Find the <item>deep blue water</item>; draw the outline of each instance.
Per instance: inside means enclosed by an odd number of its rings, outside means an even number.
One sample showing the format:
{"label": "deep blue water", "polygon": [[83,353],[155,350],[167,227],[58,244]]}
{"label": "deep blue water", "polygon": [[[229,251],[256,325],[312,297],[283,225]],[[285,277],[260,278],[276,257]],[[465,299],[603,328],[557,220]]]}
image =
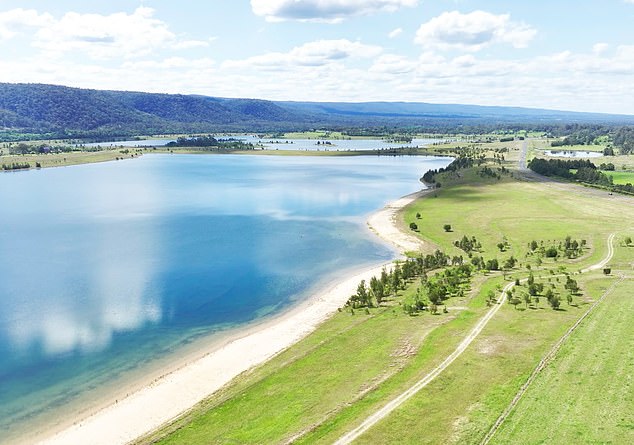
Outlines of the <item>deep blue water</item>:
{"label": "deep blue water", "polygon": [[175,353],[194,340],[284,309],[306,296],[307,289],[342,269],[386,261],[394,255],[364,228],[365,217],[388,201],[421,188],[418,179],[427,169],[447,166],[449,159],[414,157],[362,157],[338,158],[188,155],[149,155],[136,159],[108,163],[0,174],[0,433],[10,433],[59,407],[64,407],[98,389]]}

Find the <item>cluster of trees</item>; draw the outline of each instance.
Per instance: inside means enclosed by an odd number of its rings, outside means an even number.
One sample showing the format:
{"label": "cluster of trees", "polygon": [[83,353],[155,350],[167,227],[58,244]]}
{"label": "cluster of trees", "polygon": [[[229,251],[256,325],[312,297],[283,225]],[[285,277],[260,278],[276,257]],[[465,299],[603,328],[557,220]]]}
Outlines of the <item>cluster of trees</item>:
{"label": "cluster of trees", "polygon": [[464,251],[468,254],[470,254],[474,251],[480,251],[482,247],[481,243],[477,240],[475,236],[468,238],[465,234],[462,239],[454,241],[454,245]]}
{"label": "cluster of trees", "polygon": [[[634,185],[630,183],[624,184],[614,184],[612,177],[598,170],[594,164],[588,160],[569,160],[533,158],[528,165],[530,169],[545,176],[555,176],[567,179],[576,180],[583,183],[603,187],[621,193],[634,194]],[[576,170],[574,173],[570,170]]]}
{"label": "cluster of trees", "polygon": [[[589,125],[584,126],[578,125],[568,125],[563,128],[570,131],[562,140],[552,141],[551,146],[556,147],[560,146],[581,145],[591,145],[600,143],[600,139],[604,139],[611,140],[613,145],[619,148],[621,154],[629,154],[634,152],[634,127],[630,126]],[[609,155],[614,155],[614,150],[610,147],[606,147],[607,153],[604,149],[604,154]]]}
{"label": "cluster of trees", "polygon": [[185,147],[208,148],[212,148],[224,150],[254,150],[255,146],[251,143],[246,143],[240,140],[229,138],[231,139],[217,139],[211,135],[205,135],[201,136],[179,137],[176,141],[166,144],[167,147]]}
{"label": "cluster of trees", "polygon": [[555,176],[569,179],[573,179],[574,175],[570,170],[588,169],[592,169],[596,170],[596,166],[589,160],[577,159],[564,160],[558,159],[553,159],[533,158],[528,165],[530,169],[539,174],[546,176]]}
{"label": "cluster of trees", "polygon": [[628,126],[630,127],[621,127],[615,130],[612,137],[613,143],[615,146],[620,147],[621,154],[629,154],[634,153],[634,127]]}
{"label": "cluster of trees", "polygon": [[[472,156],[470,152],[459,152],[458,156],[447,167],[438,169],[430,170],[425,173],[422,178],[426,183],[434,183],[437,181],[435,179],[436,175],[447,172],[455,172],[459,170],[471,167],[477,163],[483,162],[483,160],[480,161]],[[461,150],[458,147],[457,150]]]}
{"label": "cluster of trees", "polygon": [[573,259],[581,256],[587,243],[584,239],[580,240],[572,239],[572,237],[568,235],[563,241],[555,241],[547,247],[543,241],[538,242],[533,239],[528,245],[531,255],[536,254],[543,257],[552,258],[556,258],[560,256],[560,253],[568,259]]}
{"label": "cluster of trees", "polygon": [[576,180],[585,183],[590,184],[594,184],[599,185],[605,187],[609,187],[613,185],[613,180],[611,176],[609,176],[595,168],[580,168],[574,173],[572,177]]}
{"label": "cluster of trees", "polygon": [[594,128],[582,128],[573,132],[561,140],[551,142],[552,147],[580,145],[592,145],[596,143],[598,138],[600,138],[606,135],[605,129],[598,127]]}
{"label": "cluster of trees", "polygon": [[23,163],[15,162],[17,163],[6,164],[2,164],[2,170],[6,171],[15,170],[28,169],[31,167],[29,163]]}
{"label": "cluster of trees", "polygon": [[403,304],[403,308],[408,314],[412,315],[419,311],[428,310],[432,313],[436,313],[439,307],[446,300],[452,296],[464,296],[465,287],[469,284],[472,273],[472,267],[467,264],[461,264],[456,266],[450,267],[428,278],[426,274],[421,274],[421,282],[412,300],[408,301]]}
{"label": "cluster of trees", "polygon": [[380,277],[372,277],[368,284],[364,279],[360,282],[354,295],[350,296],[346,304],[352,310],[363,307],[367,308],[380,305],[386,299],[404,289],[406,284],[414,278],[434,269],[445,267],[450,263],[450,257],[438,249],[434,254],[421,255],[401,262],[396,262],[394,266],[389,272],[383,269]]}
{"label": "cluster of trees", "polygon": [[494,258],[486,260],[481,256],[473,256],[470,261],[473,266],[479,271],[481,270],[496,271],[500,270],[500,265],[498,259]]}
{"label": "cluster of trees", "polygon": [[386,142],[391,143],[411,143],[413,139],[413,137],[409,135],[397,134],[395,135],[390,135],[386,138],[385,139]]}
{"label": "cluster of trees", "polygon": [[612,163],[601,163],[599,166],[600,169],[606,171],[615,171],[615,165]]}
{"label": "cluster of trees", "polygon": [[487,166],[486,166],[479,170],[478,174],[482,177],[490,177],[499,180],[501,179],[502,175],[510,173],[509,172],[509,170],[504,167],[505,166],[500,167],[495,170]]}
{"label": "cluster of trees", "polygon": [[65,151],[71,151],[70,147],[52,147],[46,144],[28,144],[21,142],[16,144],[14,143],[8,143],[6,146],[9,154],[17,155],[34,154],[55,153]]}
{"label": "cluster of trees", "polygon": [[[512,304],[516,306],[524,300],[527,308],[532,303],[539,304],[540,296],[544,297],[553,310],[559,309],[561,303],[561,299],[555,291],[555,287],[553,283],[546,289],[544,283],[537,282],[531,270],[526,283],[525,290],[520,287],[519,279],[515,281],[516,286],[511,290],[507,291],[508,303]],[[566,272],[566,282],[563,287],[568,291],[566,298],[569,305],[572,303],[573,295],[579,294],[581,290],[576,281]]]}

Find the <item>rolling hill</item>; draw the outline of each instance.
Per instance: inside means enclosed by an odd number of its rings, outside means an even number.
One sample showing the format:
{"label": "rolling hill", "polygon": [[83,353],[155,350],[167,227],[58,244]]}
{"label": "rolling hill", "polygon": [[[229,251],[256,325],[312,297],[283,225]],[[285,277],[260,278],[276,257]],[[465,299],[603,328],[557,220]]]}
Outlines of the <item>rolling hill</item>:
{"label": "rolling hill", "polygon": [[167,133],[230,131],[285,131],[315,128],[364,128],[379,127],[402,128],[424,128],[428,131],[444,131],[463,127],[525,125],[559,125],[563,123],[596,124],[634,124],[634,116],[568,112],[525,108],[397,102],[339,103],[271,101],[254,99],[234,99],[192,95],[168,94],[83,89],[43,84],[16,84],[0,83],[0,138],[7,139],[8,135],[25,134],[44,134],[54,137],[107,137]]}

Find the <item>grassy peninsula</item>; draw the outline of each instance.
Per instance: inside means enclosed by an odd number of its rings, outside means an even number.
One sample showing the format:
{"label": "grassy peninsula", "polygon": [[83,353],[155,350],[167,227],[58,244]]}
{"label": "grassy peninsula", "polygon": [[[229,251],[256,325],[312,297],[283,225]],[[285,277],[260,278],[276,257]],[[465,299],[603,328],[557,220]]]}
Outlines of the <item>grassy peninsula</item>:
{"label": "grassy peninsula", "polygon": [[[307,337],[263,365],[245,373],[179,419],[137,443],[333,443],[419,381],[443,362],[492,307],[501,307],[467,348],[436,378],[356,439],[354,443],[477,443],[527,443],[603,442],[618,439],[627,444],[634,439],[630,406],[632,391],[629,383],[631,326],[625,321],[631,305],[625,300],[631,292],[634,255],[634,198],[547,179],[516,167],[525,147],[523,141],[506,142],[507,152],[499,145],[476,144],[470,148],[473,164],[434,175],[438,187],[400,212],[401,229],[425,240],[429,250],[409,253],[412,258],[442,250],[452,264],[469,264],[470,278],[457,284],[434,305],[428,284],[444,274],[443,268],[431,270],[386,287],[386,296],[379,305],[370,296],[365,303],[357,297]],[[555,345],[587,313],[542,371],[534,371]],[[535,374],[517,406],[511,404],[531,375]],[[612,258],[603,268],[585,270],[606,257]],[[604,408],[605,415],[590,415],[596,404]],[[492,428],[506,410],[510,412],[492,433]],[[531,428],[517,428],[529,421]]]}

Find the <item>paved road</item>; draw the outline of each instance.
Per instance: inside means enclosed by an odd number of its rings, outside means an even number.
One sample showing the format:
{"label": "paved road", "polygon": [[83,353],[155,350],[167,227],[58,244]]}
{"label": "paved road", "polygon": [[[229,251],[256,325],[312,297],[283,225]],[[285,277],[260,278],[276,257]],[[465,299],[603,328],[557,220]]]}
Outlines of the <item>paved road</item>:
{"label": "paved road", "polygon": [[520,150],[519,163],[519,169],[522,170],[527,170],[527,166],[528,142],[525,138],[522,142]]}

